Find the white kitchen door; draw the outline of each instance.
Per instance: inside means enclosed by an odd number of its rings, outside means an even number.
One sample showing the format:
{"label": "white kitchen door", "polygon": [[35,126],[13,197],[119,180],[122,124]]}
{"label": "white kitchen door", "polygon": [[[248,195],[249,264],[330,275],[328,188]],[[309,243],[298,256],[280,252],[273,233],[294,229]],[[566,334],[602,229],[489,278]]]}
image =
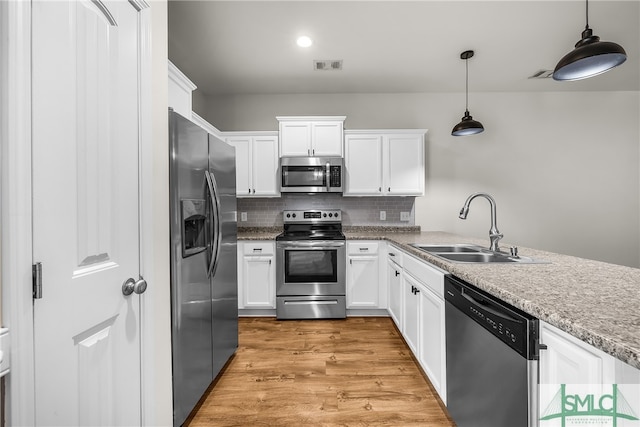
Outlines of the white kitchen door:
{"label": "white kitchen door", "polygon": [[32,14],[33,243],[34,262],[42,262],[42,298],[34,300],[36,426],[133,426],[141,424],[141,322],[140,309],[142,293],[123,294],[123,281],[140,279],[139,206],[139,90],[140,10],[146,4],[133,1],[70,0],[64,1],[33,1]]}

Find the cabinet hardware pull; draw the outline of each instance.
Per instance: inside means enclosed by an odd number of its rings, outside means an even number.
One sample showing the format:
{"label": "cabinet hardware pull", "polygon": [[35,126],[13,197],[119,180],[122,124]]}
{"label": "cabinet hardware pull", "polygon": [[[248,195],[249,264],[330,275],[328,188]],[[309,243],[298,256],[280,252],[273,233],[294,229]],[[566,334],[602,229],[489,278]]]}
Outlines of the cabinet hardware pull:
{"label": "cabinet hardware pull", "polygon": [[253,248],[253,252],[261,252],[262,250],[262,248]]}
{"label": "cabinet hardware pull", "polygon": [[401,275],[400,274],[400,272],[399,271],[395,271],[395,276]]}
{"label": "cabinet hardware pull", "polygon": [[379,188],[379,192],[382,192],[382,188],[380,186]]}
{"label": "cabinet hardware pull", "polygon": [[250,187],[248,190],[248,194],[251,194],[251,190]]}
{"label": "cabinet hardware pull", "polygon": [[252,192],[253,192],[254,195],[255,193],[255,189],[254,188]]}
{"label": "cabinet hardware pull", "polygon": [[391,188],[389,186],[388,188],[388,192],[391,192]]}

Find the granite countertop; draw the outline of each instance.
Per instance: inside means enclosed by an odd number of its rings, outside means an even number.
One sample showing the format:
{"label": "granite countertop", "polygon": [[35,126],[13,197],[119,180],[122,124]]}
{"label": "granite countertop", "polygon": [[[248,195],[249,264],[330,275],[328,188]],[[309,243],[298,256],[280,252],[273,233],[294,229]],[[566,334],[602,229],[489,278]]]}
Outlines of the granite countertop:
{"label": "granite countertop", "polygon": [[[489,264],[466,264],[450,262],[421,251],[409,245],[410,243],[441,244],[469,243],[487,247],[490,239],[469,238],[442,232],[418,232],[413,229],[404,232],[392,229],[358,228],[349,229],[345,227],[345,234],[348,240],[385,240],[395,244],[405,251],[441,268],[516,307],[635,367],[640,368],[640,269],[622,266],[527,248],[519,247],[519,255],[549,262],[542,264],[495,263]],[[273,240],[279,232],[243,232],[238,234],[240,240]],[[504,248],[508,248],[510,244],[501,242]]]}
{"label": "granite countertop", "polygon": [[248,227],[242,228],[238,227],[238,240],[275,240],[275,237],[282,232],[282,227]]}

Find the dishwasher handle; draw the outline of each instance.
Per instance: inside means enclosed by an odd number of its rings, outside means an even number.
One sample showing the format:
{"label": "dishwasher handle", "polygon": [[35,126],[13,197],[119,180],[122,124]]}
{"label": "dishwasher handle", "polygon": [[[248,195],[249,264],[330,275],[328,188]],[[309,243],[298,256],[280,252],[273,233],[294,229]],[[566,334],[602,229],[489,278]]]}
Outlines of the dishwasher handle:
{"label": "dishwasher handle", "polygon": [[485,311],[495,316],[515,322],[522,323],[522,319],[518,319],[503,311],[499,311],[491,307],[490,303],[486,300],[480,300],[471,295],[462,288],[460,293],[466,300]]}

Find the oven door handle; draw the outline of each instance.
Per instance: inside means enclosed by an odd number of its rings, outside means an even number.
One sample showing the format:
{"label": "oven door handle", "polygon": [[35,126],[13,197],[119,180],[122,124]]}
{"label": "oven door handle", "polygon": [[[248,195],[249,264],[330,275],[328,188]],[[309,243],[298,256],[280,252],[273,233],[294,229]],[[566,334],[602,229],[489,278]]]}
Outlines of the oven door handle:
{"label": "oven door handle", "polygon": [[344,241],[292,241],[290,242],[277,242],[277,247],[284,248],[336,248],[345,246]]}

